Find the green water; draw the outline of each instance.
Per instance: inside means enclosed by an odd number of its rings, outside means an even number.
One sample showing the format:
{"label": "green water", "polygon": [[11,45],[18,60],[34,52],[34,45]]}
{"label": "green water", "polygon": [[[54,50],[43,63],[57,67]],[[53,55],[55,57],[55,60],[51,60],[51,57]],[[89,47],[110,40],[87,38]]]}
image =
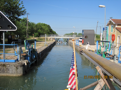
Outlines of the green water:
{"label": "green water", "polygon": [[[66,89],[66,88],[68,81],[69,74],[71,62],[72,56],[72,51],[73,53],[72,47],[69,46],[64,44],[54,46],[53,48],[43,60],[42,62],[41,62],[37,65],[33,66],[33,69],[30,70],[30,72],[23,76],[19,77],[0,77],[0,90],[62,90]],[[77,65],[78,73],[78,79],[79,83],[78,87],[81,88],[96,81],[96,79],[84,79],[84,76],[91,76],[89,75],[95,76],[96,72],[96,71],[93,64],[90,63],[86,58],[81,56],[77,51],[76,54]],[[93,90],[93,88],[91,88],[87,90]]]}

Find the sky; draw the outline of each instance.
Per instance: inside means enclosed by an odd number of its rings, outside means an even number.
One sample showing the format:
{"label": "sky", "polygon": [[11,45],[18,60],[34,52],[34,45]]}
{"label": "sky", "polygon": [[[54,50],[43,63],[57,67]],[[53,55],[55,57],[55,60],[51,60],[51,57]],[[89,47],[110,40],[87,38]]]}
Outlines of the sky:
{"label": "sky", "polygon": [[[28,18],[30,22],[39,23],[45,23],[51,26],[51,27],[56,33],[60,35],[64,35],[66,33],[71,33],[73,32],[82,33],[82,30],[87,29],[95,30],[96,33],[96,29],[97,23],[98,21],[97,34],[100,34],[100,28],[102,33],[103,29],[104,25],[105,27],[105,8],[99,8],[99,5],[105,5],[106,7],[106,25],[112,16],[113,19],[121,19],[121,10],[120,12],[121,6],[121,0],[23,0],[23,4],[27,12],[28,14],[29,12]],[[27,17],[27,13],[26,15],[21,16],[21,18]]]}

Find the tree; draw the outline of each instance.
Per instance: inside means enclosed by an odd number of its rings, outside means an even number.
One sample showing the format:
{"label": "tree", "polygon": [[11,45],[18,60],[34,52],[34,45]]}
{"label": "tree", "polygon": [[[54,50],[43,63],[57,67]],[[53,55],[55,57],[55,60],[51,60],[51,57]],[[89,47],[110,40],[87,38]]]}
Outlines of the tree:
{"label": "tree", "polygon": [[[56,32],[52,30],[50,26],[44,23],[38,23],[36,24],[32,22],[28,22],[28,31],[27,31],[29,36],[33,36],[33,33],[35,37],[39,37],[40,35],[49,34],[56,34]],[[6,36],[10,34],[11,35],[19,35],[20,40],[21,39],[25,39],[26,37],[26,30],[27,26],[26,28],[27,22],[26,23],[27,19],[28,18],[24,18],[19,21],[17,21],[15,22],[17,27],[17,31],[13,32],[9,32],[5,33],[8,34]]]}
{"label": "tree", "polygon": [[25,39],[26,35],[26,23],[25,19],[27,18],[24,18],[19,21],[16,21],[17,31],[13,33],[15,34],[13,35],[20,35],[18,36],[22,39]]}
{"label": "tree", "polygon": [[26,14],[26,9],[24,8],[23,1],[17,0],[0,0],[0,11],[2,11],[14,24],[16,20],[17,21],[20,21],[20,18],[18,18],[22,15]]}

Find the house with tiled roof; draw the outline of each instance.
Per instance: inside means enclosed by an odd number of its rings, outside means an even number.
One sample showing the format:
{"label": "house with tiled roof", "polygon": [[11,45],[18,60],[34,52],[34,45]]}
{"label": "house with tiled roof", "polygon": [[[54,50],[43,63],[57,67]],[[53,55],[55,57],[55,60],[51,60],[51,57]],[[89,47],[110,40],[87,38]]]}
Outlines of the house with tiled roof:
{"label": "house with tiled roof", "polygon": [[107,25],[109,29],[108,28],[109,32],[108,30],[108,34],[111,38],[112,34],[115,34],[115,39],[114,43],[118,48],[121,44],[121,19],[110,19],[108,23],[107,24]]}

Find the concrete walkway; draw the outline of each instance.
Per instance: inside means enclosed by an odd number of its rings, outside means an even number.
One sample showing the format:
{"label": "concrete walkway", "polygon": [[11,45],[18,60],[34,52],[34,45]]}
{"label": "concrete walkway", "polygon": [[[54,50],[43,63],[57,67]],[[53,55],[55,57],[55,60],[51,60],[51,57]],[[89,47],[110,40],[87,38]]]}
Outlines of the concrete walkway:
{"label": "concrete walkway", "polygon": [[[51,43],[55,41],[46,41],[46,45],[44,41],[40,41],[42,42],[36,42],[36,49],[42,48],[43,50],[43,47],[47,46]],[[13,55],[8,55],[6,54],[5,57],[5,59],[13,59],[13,60],[17,59],[17,56]],[[15,53],[14,52],[14,50],[12,46],[11,48],[7,48],[5,49],[6,53]],[[26,52],[24,45],[21,45],[23,52]],[[3,55],[0,55],[0,59],[3,59]],[[2,50],[1,48],[0,53],[3,53],[3,49]],[[15,48],[16,53],[17,52],[17,48]],[[34,43],[30,44],[33,45],[34,48]]]}

